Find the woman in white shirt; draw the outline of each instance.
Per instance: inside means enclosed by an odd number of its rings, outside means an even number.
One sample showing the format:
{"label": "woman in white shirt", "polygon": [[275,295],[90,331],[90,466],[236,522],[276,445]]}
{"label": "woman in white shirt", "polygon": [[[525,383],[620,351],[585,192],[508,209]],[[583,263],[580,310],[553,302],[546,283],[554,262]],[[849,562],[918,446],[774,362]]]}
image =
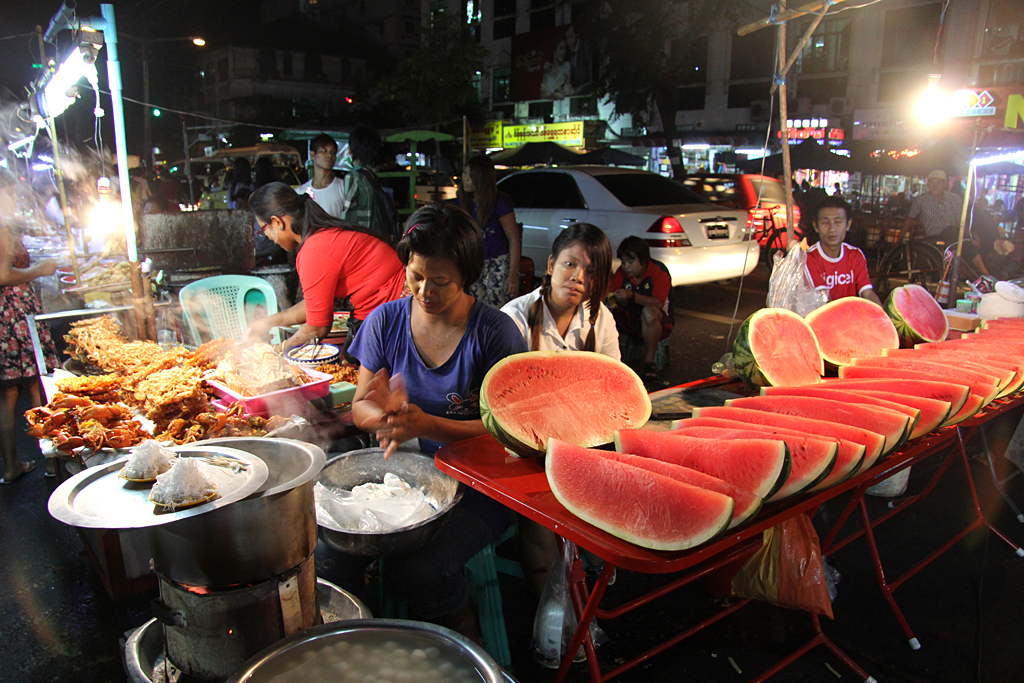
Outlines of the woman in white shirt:
{"label": "woman in white shirt", "polygon": [[530,350],[566,350],[595,351],[620,360],[617,328],[612,313],[602,302],[607,292],[612,260],[612,251],[606,235],[596,225],[577,223],[564,229],[555,240],[541,288],[507,303],[501,310],[512,318],[528,343]]}

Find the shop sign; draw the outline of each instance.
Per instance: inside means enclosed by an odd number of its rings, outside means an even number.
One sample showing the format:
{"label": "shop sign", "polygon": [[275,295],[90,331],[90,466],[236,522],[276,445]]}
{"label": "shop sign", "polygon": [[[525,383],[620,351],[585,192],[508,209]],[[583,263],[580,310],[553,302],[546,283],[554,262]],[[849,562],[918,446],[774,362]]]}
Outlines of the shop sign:
{"label": "shop sign", "polygon": [[488,123],[481,127],[472,129],[470,137],[470,145],[472,149],[480,149],[499,148],[503,146],[502,133],[504,125],[502,121],[497,121]]}
{"label": "shop sign", "polygon": [[951,116],[959,118],[988,118],[987,124],[1010,129],[1024,130],[1024,90],[1019,86],[1005,87],[967,88],[956,91],[952,96],[953,104]]}
{"label": "shop sign", "polygon": [[528,142],[554,142],[568,146],[582,146],[584,142],[584,121],[579,121],[561,123],[503,126],[502,131],[502,147],[506,148],[519,146]]}
{"label": "shop sign", "polygon": [[962,89],[955,92],[952,98],[953,102],[951,116],[956,117],[967,117],[992,116],[996,114],[995,97],[987,90]]}
{"label": "shop sign", "polygon": [[[845,131],[841,128],[798,128],[792,127],[788,129],[788,139],[791,144],[796,144],[806,139],[827,140],[841,141],[845,139]],[[782,135],[780,130],[776,136],[781,139]]]}

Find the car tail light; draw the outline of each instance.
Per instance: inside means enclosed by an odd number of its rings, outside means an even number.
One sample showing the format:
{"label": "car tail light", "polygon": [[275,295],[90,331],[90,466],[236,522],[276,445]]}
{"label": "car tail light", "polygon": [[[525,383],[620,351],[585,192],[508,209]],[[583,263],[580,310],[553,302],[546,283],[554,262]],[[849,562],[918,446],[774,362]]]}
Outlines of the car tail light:
{"label": "car tail light", "polygon": [[645,238],[645,242],[652,247],[671,248],[692,246],[677,218],[673,216],[664,216],[659,219],[649,228],[648,233],[664,234],[668,237],[664,239]]}

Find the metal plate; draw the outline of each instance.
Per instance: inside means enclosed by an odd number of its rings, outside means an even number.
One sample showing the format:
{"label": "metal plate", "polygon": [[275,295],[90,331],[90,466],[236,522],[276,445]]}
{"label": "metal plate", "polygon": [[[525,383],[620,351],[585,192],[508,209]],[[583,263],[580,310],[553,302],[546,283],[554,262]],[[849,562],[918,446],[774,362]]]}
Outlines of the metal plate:
{"label": "metal plate", "polygon": [[148,500],[151,485],[127,483],[117,475],[128,458],[122,458],[102,466],[86,469],[60,485],[50,497],[48,507],[50,514],[59,521],[78,527],[113,529],[127,529],[157,526],[206,513],[242,499],[257,491],[268,477],[268,469],[265,463],[254,455],[231,448],[189,444],[171,449],[183,457],[199,457],[217,455],[247,463],[248,469],[236,474],[225,468],[198,461],[199,470],[217,484],[220,495],[211,502],[173,511],[163,511]]}

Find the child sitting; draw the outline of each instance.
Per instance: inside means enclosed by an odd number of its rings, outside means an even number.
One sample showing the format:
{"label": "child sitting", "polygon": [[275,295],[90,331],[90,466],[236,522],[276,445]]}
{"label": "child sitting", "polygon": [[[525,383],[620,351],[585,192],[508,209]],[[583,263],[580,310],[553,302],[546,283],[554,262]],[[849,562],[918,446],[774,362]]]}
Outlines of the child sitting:
{"label": "child sitting", "polygon": [[670,300],[671,277],[666,266],[660,262],[651,260],[649,246],[639,237],[631,236],[622,241],[616,251],[621,264],[612,276],[609,287],[617,305],[613,312],[620,335],[636,338],[642,338],[644,347],[643,374],[645,378],[657,379],[658,373],[655,361],[658,344],[670,336],[674,322]]}

